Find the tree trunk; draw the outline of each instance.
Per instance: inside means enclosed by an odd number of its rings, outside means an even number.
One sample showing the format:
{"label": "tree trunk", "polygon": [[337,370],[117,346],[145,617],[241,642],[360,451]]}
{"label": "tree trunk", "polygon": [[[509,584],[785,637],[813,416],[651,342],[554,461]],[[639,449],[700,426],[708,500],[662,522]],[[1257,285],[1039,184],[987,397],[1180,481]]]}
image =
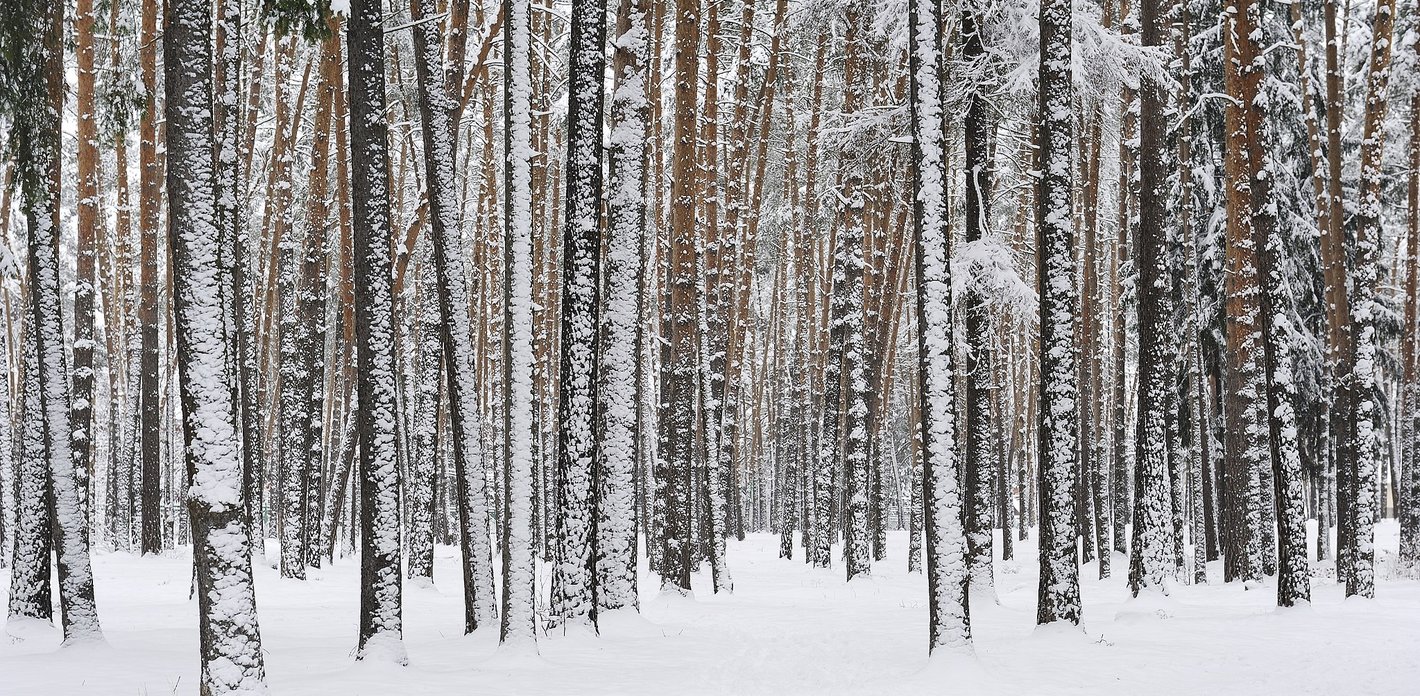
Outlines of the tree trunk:
{"label": "tree trunk", "polygon": [[944,68],[942,22],[939,3],[909,0],[910,117],[913,134],[914,245],[915,253],[918,368],[919,387],[917,405],[922,455],[923,524],[925,528],[929,619],[929,652],[970,653],[971,645],[967,571],[962,561],[968,553],[955,443],[956,413],[953,380],[953,331],[950,256],[950,231],[946,214],[946,172],[944,154],[943,86],[939,81]]}
{"label": "tree trunk", "polygon": [[645,170],[648,102],[646,96],[646,9],[640,0],[619,0],[613,56],[615,84],[611,102],[612,134],[610,141],[607,243],[604,261],[607,278],[606,318],[601,331],[600,419],[601,469],[597,479],[595,586],[597,612],[639,607],[636,570],[637,542],[634,495],[641,440],[641,358],[645,344],[639,321],[645,300],[641,293],[643,265],[642,249],[645,239]]}
{"label": "tree trunk", "polygon": [[[1138,416],[1135,442],[1136,466],[1133,549],[1130,568],[1130,588],[1135,597],[1148,588],[1167,593],[1175,574],[1169,451],[1167,447],[1167,426],[1173,386],[1171,365],[1173,361],[1171,275],[1168,253],[1166,134],[1166,88],[1160,81],[1146,76],[1140,80],[1139,199],[1137,313],[1139,344],[1139,374],[1137,382]],[[1141,0],[1140,9],[1142,46],[1162,47],[1160,0]]]}
{"label": "tree trunk", "polygon": [[395,362],[393,352],[392,277],[388,132],[385,111],[383,0],[355,0],[352,4],[347,34],[351,132],[353,225],[356,289],[355,318],[356,322],[361,545],[361,607],[357,658],[407,663],[402,637],[402,617],[399,518],[400,480],[396,446]]}
{"label": "tree trunk", "polygon": [[503,321],[506,336],[502,346],[502,394],[506,404],[503,426],[504,513],[503,518],[503,601],[500,639],[503,644],[530,645],[535,641],[533,530],[532,525],[533,479],[536,464],[531,455],[535,434],[533,420],[532,269],[531,154],[531,80],[527,68],[531,48],[529,0],[504,0],[504,64],[508,67],[504,85],[504,152],[508,162],[504,170]]}
{"label": "tree trunk", "polygon": [[201,694],[264,692],[264,667],[257,621],[240,454],[236,446],[237,408],[232,382],[231,344],[226,335],[223,295],[228,291],[219,262],[226,254],[220,247],[236,242],[235,230],[218,228],[215,214],[217,183],[213,168],[212,8],[204,4],[171,3],[167,9],[164,60],[169,98],[166,107],[168,157],[169,241],[173,259],[174,323],[184,413],[196,415],[183,421],[187,472],[192,484],[187,496],[196,547],[195,557],[202,667]]}
{"label": "tree trunk", "polygon": [[1073,406],[1077,395],[1077,375],[1073,359],[1076,341],[1073,335],[1077,300],[1074,278],[1075,241],[1070,156],[1073,134],[1071,63],[1071,4],[1066,0],[1042,0],[1040,12],[1040,109],[1038,139],[1041,163],[1037,245],[1040,298],[1040,397],[1037,452],[1041,516],[1039,593],[1037,622],[1042,625],[1064,620],[1077,625],[1081,616],[1076,554],[1073,487],[1078,461],[1078,416]]}

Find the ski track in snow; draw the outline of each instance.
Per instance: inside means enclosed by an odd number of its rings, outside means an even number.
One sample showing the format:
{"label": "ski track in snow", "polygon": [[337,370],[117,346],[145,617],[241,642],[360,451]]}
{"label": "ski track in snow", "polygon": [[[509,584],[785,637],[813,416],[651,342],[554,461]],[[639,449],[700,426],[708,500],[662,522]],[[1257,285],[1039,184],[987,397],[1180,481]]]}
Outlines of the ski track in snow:
{"label": "ski track in snow", "polygon": [[[837,546],[832,570],[811,568],[797,547],[792,562],[776,558],[779,535],[759,534],[731,544],[737,591],[712,597],[708,566],[694,576],[695,599],[659,596],[642,563],[642,618],[620,612],[604,617],[601,638],[582,632],[539,637],[537,656],[499,654],[497,622],[464,637],[457,548],[437,547],[435,587],[405,586],[405,634],[410,666],[354,663],[359,601],[357,559],[338,559],[334,567],[309,570],[309,581],[283,580],[271,566],[277,551],[269,541],[267,561],[256,568],[257,598],[272,693],[297,695],[588,694],[1142,694],[1412,694],[1420,676],[1413,646],[1420,644],[1420,582],[1389,577],[1399,532],[1393,519],[1379,526],[1377,600],[1342,600],[1342,587],[1329,579],[1314,579],[1312,607],[1276,611],[1273,579],[1250,592],[1241,585],[1176,586],[1173,596],[1130,600],[1123,572],[1100,582],[1091,564],[1082,570],[1083,627],[1035,630],[1035,540],[1017,545],[1017,559],[995,564],[999,606],[975,602],[972,608],[975,665],[947,653],[928,665],[925,578],[905,573],[907,535],[889,532],[889,560],[875,564],[872,576],[844,583]],[[196,604],[188,599],[192,559],[187,548],[156,559],[108,552],[95,556],[98,602],[104,611],[108,644],[59,649],[59,629],[32,622],[11,624],[0,642],[0,696],[192,693],[198,677]],[[1220,580],[1221,565],[1209,563],[1210,579]],[[539,567],[539,586],[545,586],[548,568]],[[9,573],[2,574],[0,591],[8,591]]]}

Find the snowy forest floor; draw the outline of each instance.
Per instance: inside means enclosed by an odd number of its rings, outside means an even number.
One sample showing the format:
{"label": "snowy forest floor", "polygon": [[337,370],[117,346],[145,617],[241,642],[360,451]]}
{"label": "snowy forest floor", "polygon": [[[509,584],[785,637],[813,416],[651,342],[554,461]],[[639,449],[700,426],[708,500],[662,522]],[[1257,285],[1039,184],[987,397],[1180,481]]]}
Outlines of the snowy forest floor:
{"label": "snowy forest floor", "polygon": [[[1344,600],[1326,565],[1317,565],[1312,606],[1278,611],[1272,582],[1248,590],[1238,583],[1222,585],[1220,564],[1209,564],[1210,585],[1177,587],[1172,596],[1131,599],[1126,587],[1127,560],[1116,554],[1113,578],[1101,581],[1094,562],[1082,568],[1083,630],[1035,630],[1036,564],[1034,541],[1017,545],[1017,560],[996,563],[997,604],[977,597],[971,609],[977,660],[927,660],[925,578],[905,572],[906,534],[889,533],[889,560],[875,564],[872,577],[845,584],[841,569],[809,569],[796,547],[794,562],[777,559],[777,536],[759,535],[728,544],[734,594],[711,596],[708,572],[696,575],[694,599],[660,595],[655,578],[642,574],[642,616],[605,616],[601,638],[584,633],[540,637],[538,655],[499,652],[496,624],[465,637],[456,547],[438,547],[434,587],[405,585],[405,630],[410,666],[353,664],[358,610],[358,563],[344,558],[330,568],[311,570],[309,581],[285,580],[265,565],[257,569],[257,599],[272,694],[421,695],[488,693],[506,696],[526,694],[1020,694],[1413,694],[1420,681],[1420,582],[1392,578],[1398,526],[1389,520],[1380,526],[1377,600]],[[191,694],[197,682],[197,611],[189,599],[190,549],[163,557],[142,559],[125,553],[102,553],[95,558],[99,609],[108,645],[59,649],[59,632],[46,625],[12,623],[0,638],[0,694],[6,696],[93,694]],[[5,571],[0,593],[9,590]]]}

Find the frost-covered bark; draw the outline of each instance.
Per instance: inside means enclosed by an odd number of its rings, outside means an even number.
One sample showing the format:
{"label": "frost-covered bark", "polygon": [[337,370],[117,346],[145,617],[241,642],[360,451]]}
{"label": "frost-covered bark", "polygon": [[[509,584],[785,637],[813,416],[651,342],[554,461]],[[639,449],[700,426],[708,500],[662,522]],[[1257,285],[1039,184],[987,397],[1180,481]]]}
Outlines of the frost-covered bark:
{"label": "frost-covered bark", "polygon": [[[1129,584],[1135,596],[1147,589],[1169,592],[1169,583],[1175,578],[1173,511],[1169,471],[1168,426],[1174,386],[1171,367],[1174,356],[1172,324],[1171,267],[1168,257],[1168,239],[1171,227],[1168,221],[1166,146],[1166,86],[1152,76],[1144,76],[1140,82],[1139,200],[1137,309],[1139,345],[1139,375],[1137,381],[1138,416],[1135,440],[1136,455],[1134,524]],[[1143,0],[1139,6],[1142,46],[1155,47],[1162,46],[1160,0]]]}
{"label": "frost-covered bark", "polygon": [[[970,583],[979,590],[978,599],[994,597],[992,500],[995,474],[993,462],[998,441],[992,415],[992,349],[985,302],[972,283],[967,283],[967,291],[962,299],[965,316],[965,411],[964,476],[968,501],[966,508]],[[987,142],[991,120],[984,85],[985,52],[974,1],[962,2],[961,23],[961,51],[965,74],[976,81],[968,98],[964,118],[965,242],[979,241],[990,229],[991,176]]]}
{"label": "frost-covered bark", "polygon": [[562,241],[561,314],[558,426],[557,485],[559,499],[552,581],[552,617],[568,623],[595,623],[596,605],[593,593],[595,561],[595,475],[599,475],[602,455],[598,434],[601,289],[601,210],[603,199],[602,111],[604,95],[606,13],[604,5],[588,0],[577,0],[572,3],[570,48],[565,213]]}
{"label": "frost-covered bark", "polygon": [[[1403,391],[1403,408],[1401,414],[1402,450],[1405,454],[1399,516],[1401,526],[1399,560],[1402,567],[1413,572],[1420,559],[1420,315],[1420,264],[1420,90],[1416,90],[1410,105],[1411,130],[1409,140],[1411,171],[1408,184],[1409,230],[1406,255],[1407,263],[1403,301],[1406,307],[1402,331]],[[1415,44],[1416,60],[1420,62],[1420,39]]]}
{"label": "frost-covered bark", "polygon": [[[435,513],[435,481],[440,443],[438,425],[442,347],[440,336],[440,319],[435,296],[437,285],[430,267],[425,264],[419,277],[417,308],[419,342],[412,398],[414,411],[413,453],[407,468],[409,479],[404,489],[408,513],[406,535],[408,547],[407,573],[409,578],[429,581],[433,579],[434,547],[433,520]],[[421,247],[421,260],[427,264],[430,255],[427,240]]]}
{"label": "frost-covered bark", "polygon": [[1038,216],[1040,317],[1040,386],[1037,454],[1041,519],[1038,623],[1080,622],[1080,611],[1073,489],[1078,461],[1077,372],[1074,367],[1076,290],[1074,279],[1075,242],[1070,153],[1073,147],[1071,3],[1067,0],[1042,0],[1040,7],[1040,40],[1038,144],[1040,155]]}
{"label": "frost-covered bark", "polygon": [[289,236],[281,244],[279,255],[279,352],[280,370],[279,484],[281,488],[280,569],[283,578],[305,579],[306,497],[308,437],[308,404],[309,376],[301,355],[301,345],[306,339],[307,327],[298,315],[299,306],[298,289],[300,285],[296,260],[297,239]]}
{"label": "frost-covered bark", "polygon": [[[844,437],[842,456],[844,469],[845,565],[848,579],[869,574],[871,569],[872,530],[869,517],[869,494],[871,471],[869,464],[868,370],[877,367],[865,365],[864,310],[864,248],[866,193],[861,189],[865,185],[864,164],[852,140],[845,142],[839,165],[840,240],[834,256],[831,338],[828,358],[831,368],[842,369],[841,378],[846,379],[846,402],[843,409]],[[863,107],[869,80],[865,41],[865,6],[854,2],[845,9],[846,37],[844,116],[850,119],[856,118]],[[829,382],[830,395],[838,394],[834,382]],[[837,437],[824,437],[824,444],[833,444]],[[825,433],[837,433],[837,425]]]}
{"label": "frost-covered bark", "polygon": [[400,515],[400,475],[397,458],[392,278],[388,136],[385,103],[383,0],[353,0],[347,33],[348,75],[350,106],[354,256],[355,265],[359,466],[360,477],[361,597],[358,657],[406,663],[402,634]]}
{"label": "frost-covered bark", "polygon": [[21,423],[15,470],[15,524],[12,532],[13,546],[10,591],[8,601],[8,617],[15,618],[53,619],[50,564],[53,547],[52,521],[49,511],[50,488],[44,452],[44,424],[41,416],[38,356],[32,329],[23,321],[20,344],[21,403],[16,422]]}
{"label": "frost-covered bark", "polygon": [[1352,410],[1354,469],[1351,474],[1350,566],[1346,574],[1346,596],[1374,597],[1375,527],[1380,515],[1377,478],[1383,447],[1380,443],[1388,416],[1382,414],[1379,359],[1382,348],[1378,337],[1377,316],[1383,310],[1378,300],[1382,236],[1383,191],[1386,184],[1383,155],[1396,4],[1395,0],[1378,0],[1372,31],[1361,154],[1359,198],[1353,222],[1355,229],[1354,291],[1357,301],[1352,317],[1353,353],[1351,359],[1354,394]]}
{"label": "frost-covered bark", "polygon": [[965,529],[956,450],[956,415],[954,390],[952,293],[948,222],[946,216],[946,177],[942,105],[943,43],[941,7],[935,0],[909,0],[908,8],[911,124],[913,135],[913,190],[916,291],[920,426],[922,456],[923,518],[926,540],[929,622],[929,651],[967,652],[971,650]]}
{"label": "frost-covered bark", "polygon": [[606,264],[606,313],[601,332],[600,423],[600,469],[597,482],[595,585],[598,612],[638,606],[636,577],[635,472],[640,450],[639,388],[641,371],[638,361],[643,343],[638,321],[641,312],[642,246],[645,241],[645,169],[648,101],[646,97],[645,65],[648,46],[645,11],[642,0],[620,0],[613,49],[614,88],[611,103],[608,212]]}
{"label": "frost-covered bark", "polygon": [[[438,329],[445,362],[445,374],[459,514],[465,608],[465,632],[471,632],[497,616],[492,567],[492,549],[478,407],[478,380],[474,351],[474,333],[468,309],[472,300],[461,261],[463,257],[457,222],[456,171],[453,114],[457,106],[436,76],[444,74],[436,23],[422,22],[414,27],[416,69],[424,131],[426,180],[430,183],[430,221],[440,323]],[[414,5],[419,18],[430,16],[433,11],[421,0]]]}
{"label": "frost-covered bark", "polygon": [[1248,0],[1237,7],[1233,37],[1227,38],[1241,68],[1233,81],[1240,90],[1236,95],[1242,104],[1251,209],[1252,242],[1259,262],[1258,272],[1262,285],[1258,303],[1263,325],[1263,360],[1269,467],[1263,471],[1271,474],[1275,504],[1278,535],[1278,606],[1288,606],[1310,600],[1304,503],[1302,497],[1302,464],[1297,442],[1296,391],[1293,379],[1292,336],[1289,281],[1285,273],[1285,252],[1274,189],[1278,168],[1270,151],[1272,144],[1265,127],[1271,117],[1270,90],[1262,92],[1263,70],[1262,48],[1265,36],[1278,34],[1264,30],[1262,4]]}
{"label": "frost-covered bark", "polygon": [[168,98],[166,104],[168,165],[169,241],[173,260],[174,320],[182,401],[184,444],[191,484],[186,496],[194,535],[202,669],[200,690],[202,694],[265,693],[264,672],[251,571],[250,541],[243,501],[242,466],[237,437],[237,410],[232,381],[231,345],[222,298],[225,292],[220,239],[233,240],[231,231],[221,234],[216,226],[216,182],[213,158],[212,10],[210,5],[174,3],[167,6],[164,57]]}
{"label": "frost-covered bark", "polygon": [[[87,471],[76,467],[73,447],[84,445],[85,436],[73,430],[62,304],[59,213],[63,67],[63,5],[19,0],[5,7],[0,17],[6,31],[8,92],[3,98],[10,118],[8,137],[14,156],[14,178],[21,196],[20,208],[28,227],[27,291],[28,321],[36,356],[30,370],[36,398],[25,416],[42,424],[37,452],[47,472],[63,632],[66,643],[103,640],[94,599],[94,584],[90,564],[86,503]],[[47,581],[47,563],[40,563],[41,581]]]}
{"label": "frost-covered bark", "polygon": [[503,644],[532,644],[535,639],[533,530],[532,517],[534,462],[532,455],[534,433],[533,414],[532,276],[531,159],[531,80],[528,68],[531,41],[529,0],[503,0],[505,61],[504,102],[504,151],[507,162],[504,172],[504,285],[503,320],[507,338],[503,343],[504,451],[503,598],[501,640]]}

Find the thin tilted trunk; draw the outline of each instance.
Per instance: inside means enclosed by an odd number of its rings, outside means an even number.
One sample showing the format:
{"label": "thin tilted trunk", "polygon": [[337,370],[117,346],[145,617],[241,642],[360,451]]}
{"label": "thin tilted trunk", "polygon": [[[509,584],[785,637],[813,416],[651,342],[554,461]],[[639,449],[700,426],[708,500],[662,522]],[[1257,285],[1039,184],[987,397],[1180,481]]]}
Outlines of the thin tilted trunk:
{"label": "thin tilted trunk", "polygon": [[528,69],[531,45],[529,0],[503,0],[504,63],[507,68],[504,84],[504,152],[507,162],[504,172],[503,300],[502,393],[506,407],[503,413],[503,569],[501,643],[530,646],[535,640],[534,548],[532,523],[533,479],[537,464],[532,455],[534,433],[532,265],[531,110],[531,80]]}
{"label": "thin tilted trunk", "polygon": [[164,58],[168,96],[166,107],[168,159],[169,243],[172,251],[174,322],[183,412],[195,417],[182,419],[187,471],[192,484],[186,496],[194,537],[202,671],[200,694],[264,693],[264,670],[251,569],[250,537],[244,505],[241,460],[237,445],[237,405],[232,383],[231,343],[226,336],[223,280],[219,261],[227,255],[220,246],[235,243],[235,230],[218,229],[215,214],[217,183],[213,163],[212,7],[206,4],[173,2],[167,7]]}
{"label": "thin tilted trunk", "polygon": [[1352,353],[1347,358],[1354,392],[1351,408],[1353,463],[1349,473],[1352,503],[1349,542],[1352,548],[1345,590],[1346,596],[1374,597],[1375,529],[1379,516],[1376,475],[1385,450],[1381,444],[1387,416],[1381,413],[1376,392],[1381,389],[1377,360],[1382,349],[1377,324],[1382,237],[1382,198],[1386,184],[1383,156],[1396,1],[1378,0],[1372,32],[1361,152],[1359,197],[1353,222],[1355,229],[1354,285],[1357,305],[1352,316]]}
{"label": "thin tilted trunk", "polygon": [[160,499],[160,423],[158,369],[158,288],[157,243],[161,233],[161,168],[157,152],[157,83],[156,62],[158,46],[157,17],[162,3],[158,0],[145,0],[142,7],[140,41],[140,71],[146,103],[140,118],[140,200],[139,207],[140,261],[140,292],[139,319],[141,334],[141,372],[139,388],[141,403],[141,458],[140,471],[141,549],[143,554],[156,554],[162,550]]}
{"label": "thin tilted trunk", "polygon": [[[453,116],[456,107],[447,91],[439,89],[433,77],[442,71],[436,25],[425,21],[415,27],[415,60],[423,129],[426,179],[428,183],[434,271],[439,315],[439,338],[445,362],[445,376],[458,504],[466,634],[498,615],[493,585],[492,548],[477,402],[478,386],[470,311],[471,297],[462,263],[463,254],[457,219],[455,130]],[[415,0],[414,13],[420,19],[433,13],[421,0]]]}
{"label": "thin tilted trunk", "polygon": [[[1416,92],[1410,104],[1411,130],[1409,142],[1411,171],[1408,186],[1408,242],[1406,254],[1407,264],[1403,301],[1406,308],[1402,332],[1402,346],[1404,405],[1401,414],[1401,431],[1404,450],[1402,491],[1399,512],[1401,530],[1399,554],[1401,564],[1412,570],[1420,561],[1420,338],[1416,338],[1420,331],[1420,292],[1420,91]],[[1416,43],[1417,58],[1420,58],[1420,42]]]}
{"label": "thin tilted trunk", "polygon": [[400,515],[400,478],[396,446],[395,364],[393,350],[391,228],[384,60],[383,0],[355,0],[351,5],[347,39],[351,131],[353,227],[356,291],[355,309],[357,348],[361,553],[361,604],[357,658],[406,663],[402,635]]}
{"label": "thin tilted trunk", "polygon": [[[1166,86],[1152,76],[1143,76],[1139,86],[1139,196],[1137,312],[1139,344],[1139,375],[1136,383],[1138,412],[1135,442],[1137,467],[1135,480],[1134,525],[1129,579],[1130,589],[1135,596],[1146,590],[1169,592],[1169,583],[1175,579],[1174,537],[1167,437],[1173,362],[1171,267],[1168,257],[1168,206],[1167,201]],[[1160,0],[1140,0],[1139,13],[1142,46],[1157,47],[1164,45]]]}
{"label": "thin tilted trunk", "polygon": [[1357,396],[1349,367],[1353,348],[1352,317],[1347,238],[1343,227],[1344,209],[1342,174],[1344,153],[1342,149],[1342,125],[1345,107],[1343,92],[1344,76],[1338,32],[1338,2],[1326,2],[1324,16],[1326,48],[1326,110],[1327,195],[1330,205],[1326,229],[1322,229],[1320,254],[1323,271],[1328,332],[1327,349],[1330,383],[1329,424],[1334,472],[1334,489],[1327,497],[1334,499],[1337,528],[1336,573],[1338,582],[1345,582],[1351,567],[1352,542],[1349,485],[1357,457],[1353,439],[1354,425],[1350,420],[1352,403]]}
{"label": "thin tilted trunk", "polygon": [[[1129,336],[1127,317],[1132,297],[1125,291],[1129,280],[1126,276],[1131,265],[1131,248],[1138,234],[1137,215],[1137,192],[1135,166],[1138,155],[1139,104],[1136,87],[1127,81],[1122,93],[1119,157],[1118,211],[1111,273],[1113,292],[1116,302],[1112,324],[1113,341],[1111,361],[1112,376],[1111,403],[1112,446],[1111,477],[1113,484],[1111,507],[1114,511],[1112,535],[1114,552],[1128,554],[1130,546],[1128,530],[1132,486],[1131,463],[1126,442],[1128,430],[1127,378],[1126,351]],[[1122,33],[1130,33],[1137,21],[1131,21],[1129,0],[1121,0],[1119,12]]]}
{"label": "thin tilted trunk", "polygon": [[915,253],[918,368],[919,389],[916,404],[921,451],[923,525],[925,529],[929,620],[929,652],[969,653],[971,649],[965,528],[956,450],[956,408],[954,390],[952,292],[950,260],[950,230],[946,213],[946,171],[944,155],[943,86],[940,81],[944,68],[942,22],[939,3],[909,0],[910,113],[913,135],[914,245]]}
{"label": "thin tilted trunk", "polygon": [[597,485],[595,581],[597,612],[638,607],[636,566],[635,473],[640,454],[641,355],[646,344],[637,320],[643,311],[641,291],[645,229],[645,170],[648,103],[646,97],[646,10],[641,0],[619,0],[613,56],[615,84],[611,102],[607,244],[604,260],[607,278],[606,319],[601,328],[601,374],[598,385],[601,401],[598,439],[602,449]]}
{"label": "thin tilted trunk", "polygon": [[1071,4],[1066,0],[1042,0],[1040,14],[1040,103],[1038,139],[1041,165],[1038,223],[1038,257],[1040,304],[1040,392],[1037,454],[1041,519],[1039,592],[1037,621],[1040,625],[1063,621],[1078,624],[1081,610],[1076,556],[1073,489],[1078,461],[1078,416],[1075,407],[1078,374],[1074,367],[1076,292],[1074,274],[1075,238],[1070,157],[1073,137],[1071,62]]}

